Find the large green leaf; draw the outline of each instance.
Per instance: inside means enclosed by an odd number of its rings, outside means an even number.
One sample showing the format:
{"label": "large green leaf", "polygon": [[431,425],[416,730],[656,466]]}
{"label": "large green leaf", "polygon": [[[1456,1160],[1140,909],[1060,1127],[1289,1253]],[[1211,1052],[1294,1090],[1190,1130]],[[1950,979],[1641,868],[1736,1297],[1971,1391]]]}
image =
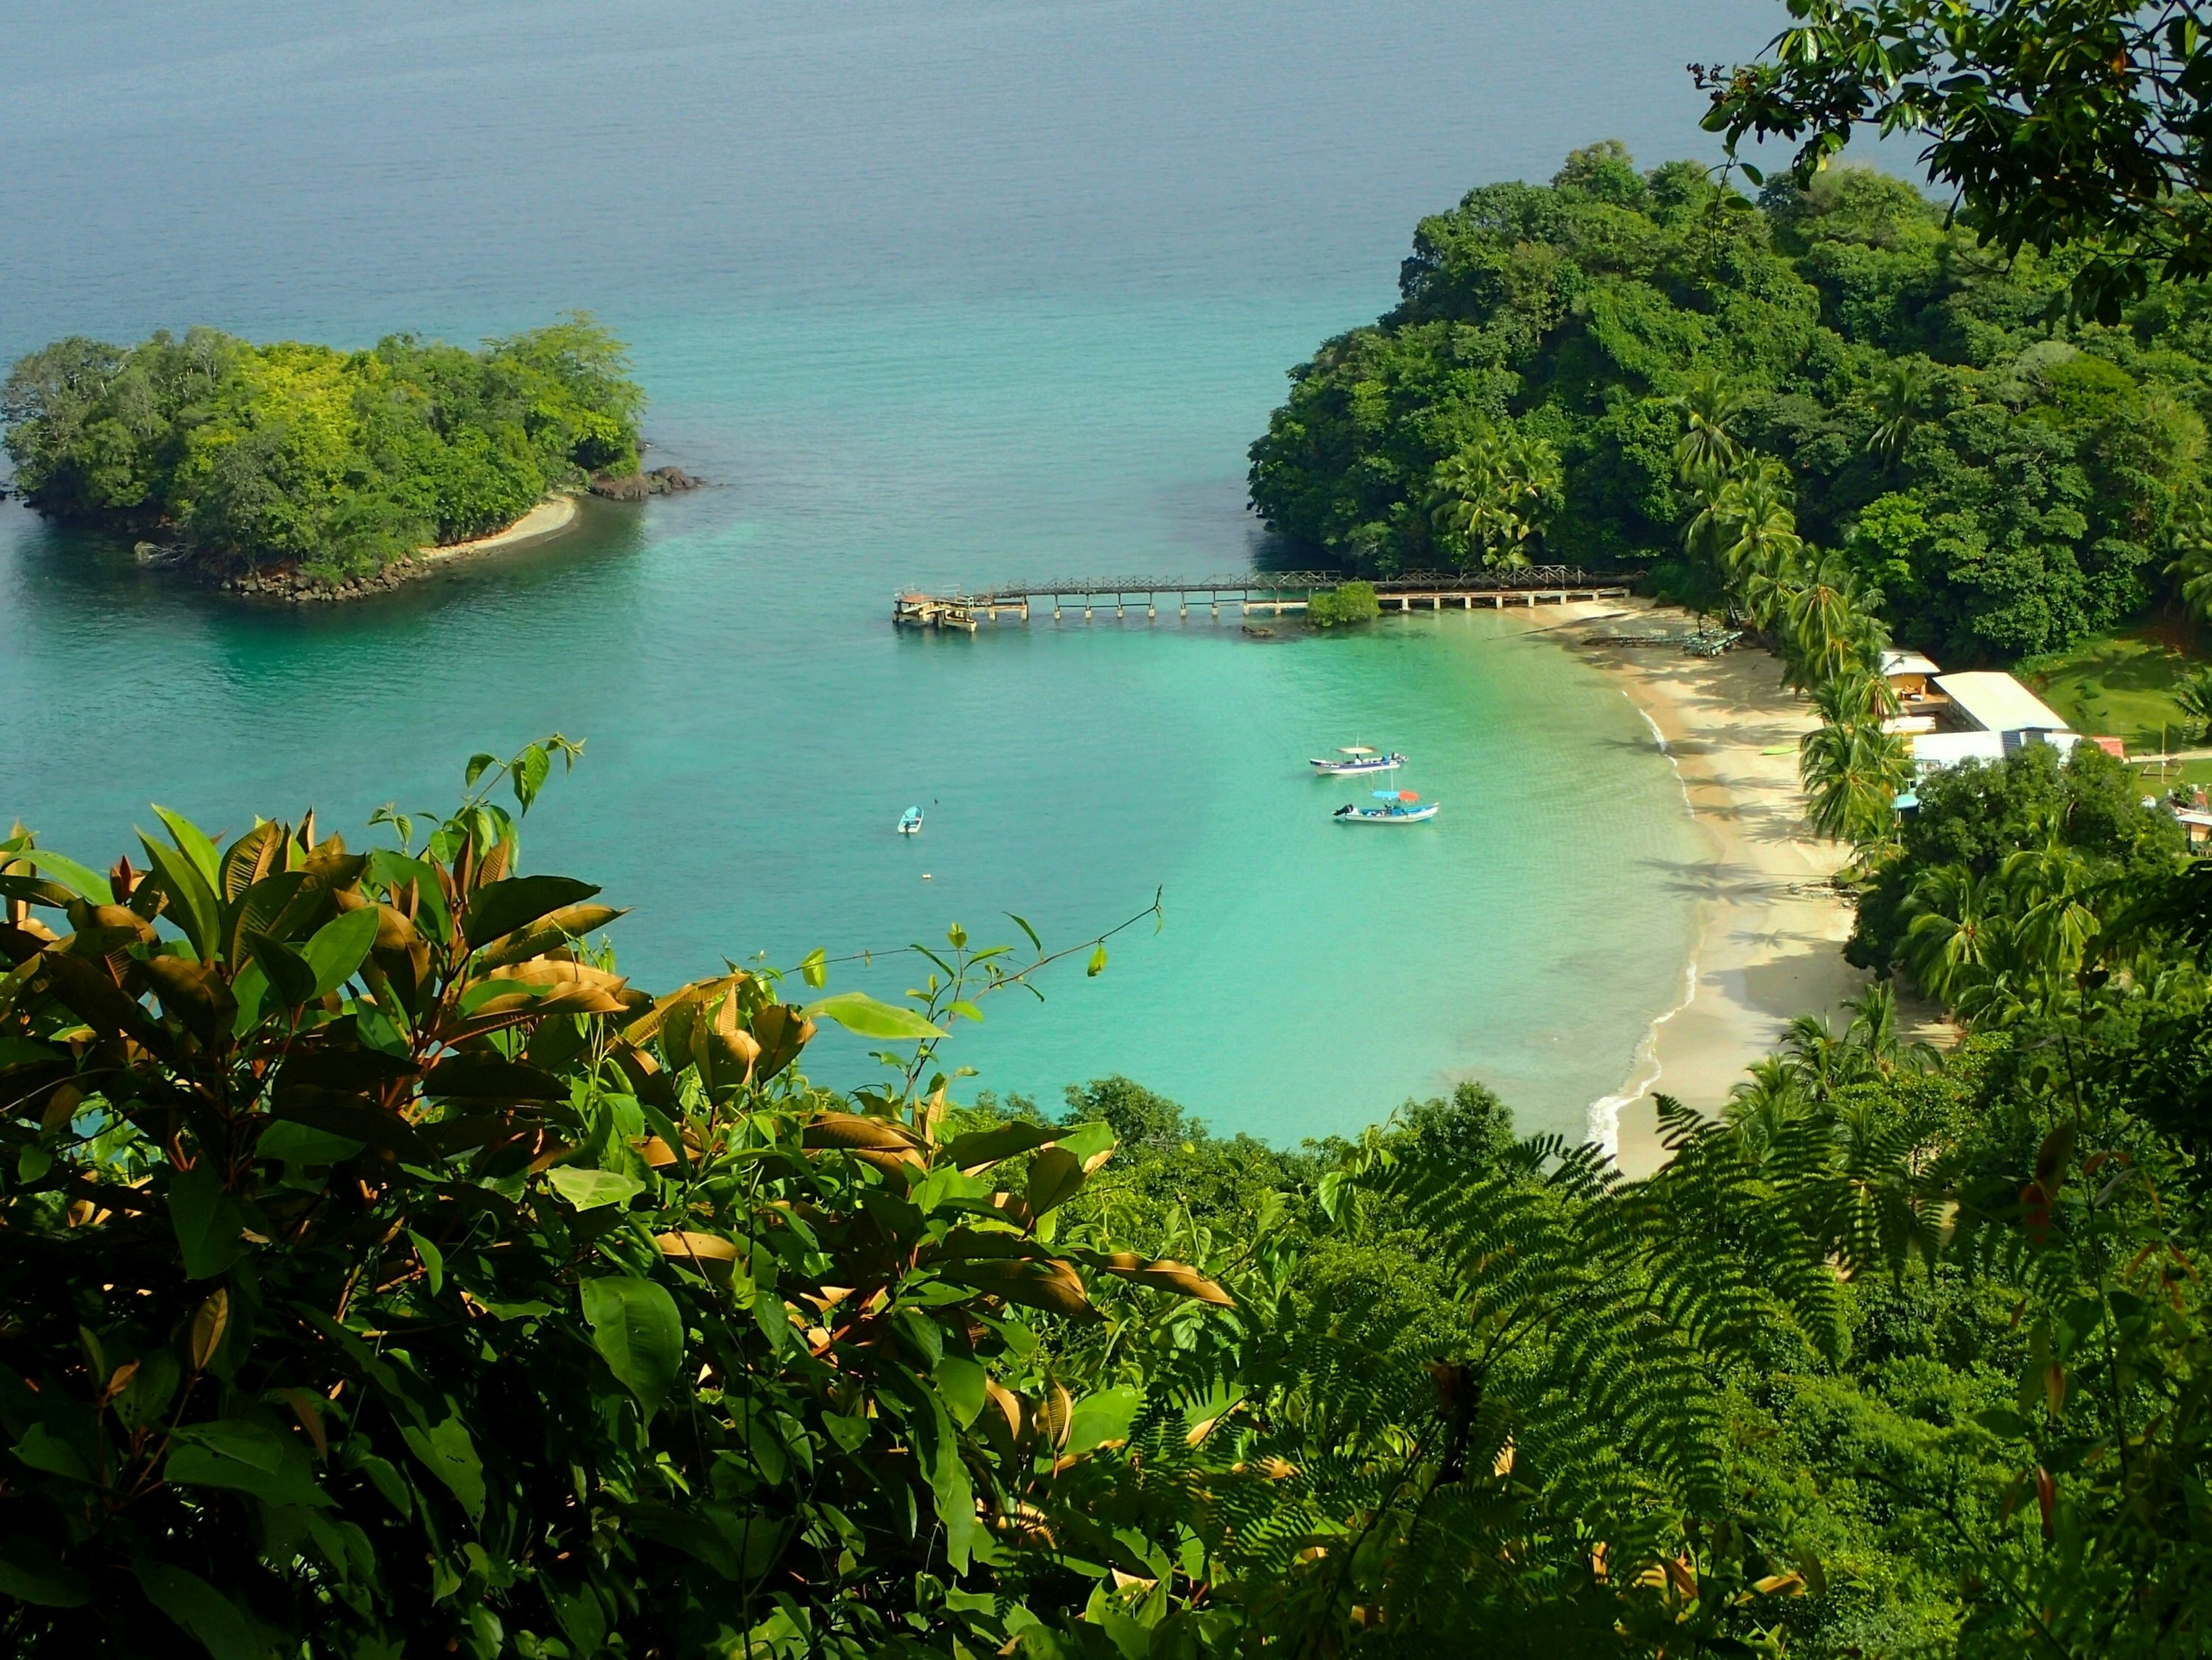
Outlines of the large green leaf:
{"label": "large green leaf", "polygon": [[977,1170],[1054,1141],[1060,1133],[1054,1126],[1025,1120],[1017,1120],[985,1130],[969,1133],[956,1137],[943,1148],[945,1160],[961,1170]]}
{"label": "large green leaf", "polygon": [[295,950],[267,934],[254,934],[246,938],[245,947],[255,965],[259,968],[270,989],[276,995],[278,1007],[298,1008],[315,998],[316,973]]}
{"label": "large green leaf", "polygon": [[480,1456],[469,1433],[458,1414],[449,1411],[446,1417],[426,1426],[403,1423],[400,1432],[412,1452],[447,1487],[472,1520],[481,1519],[486,1493]]}
{"label": "large green leaf", "polygon": [[106,877],[61,855],[43,849],[31,848],[16,852],[9,856],[15,860],[27,864],[76,891],[81,897],[99,904],[112,903],[113,893]]}
{"label": "large green leaf", "polygon": [[547,1172],[547,1181],[559,1195],[578,1211],[588,1211],[605,1205],[623,1203],[644,1189],[644,1183],[627,1175],[578,1166],[560,1166]]}
{"label": "large green leaf", "polygon": [[189,860],[204,880],[211,895],[220,891],[222,856],[211,839],[188,819],[155,803],[151,808],[168,830],[178,849]]}
{"label": "large green leaf", "polygon": [[188,1280],[213,1278],[227,1270],[247,1249],[242,1236],[246,1219],[237,1201],[226,1190],[210,1163],[204,1158],[190,1171],[175,1173],[168,1184],[167,1201]]}
{"label": "large green leaf", "polygon": [[173,1432],[173,1444],[163,1468],[164,1479],[177,1484],[216,1487],[247,1493],[272,1505],[328,1508],[333,1502],[316,1487],[310,1456],[298,1437],[270,1425],[247,1420],[224,1420],[180,1427]]}
{"label": "large green leaf", "polygon": [[299,953],[313,976],[313,997],[319,998],[335,991],[356,973],[374,946],[380,914],[374,905],[366,905],[341,914],[320,927]]}
{"label": "large green leaf", "polygon": [[214,889],[204,880],[187,856],[163,846],[141,833],[140,838],[152,866],[154,879],[170,899],[169,914],[185,934],[201,963],[214,963],[220,953],[220,907]]}
{"label": "large green leaf", "polygon": [[471,946],[484,945],[565,907],[574,905],[600,891],[599,886],[556,874],[508,878],[478,889],[471,901],[464,920],[464,932]]}
{"label": "large green leaf", "polygon": [[1071,1414],[1065,1452],[1073,1456],[1108,1443],[1126,1439],[1141,1402],[1141,1394],[1134,1387],[1122,1386],[1096,1392],[1076,1403]]}
{"label": "large green leaf", "polygon": [[864,1037],[889,1041],[921,1041],[944,1036],[944,1032],[911,1008],[884,1003],[860,992],[845,992],[821,1000],[802,1011],[807,1019],[829,1019]]}
{"label": "large green leaf", "polygon": [[0,1539],[0,1593],[33,1605],[59,1608],[80,1608],[90,1601],[90,1589],[85,1579],[60,1563],[45,1543],[19,1533]]}
{"label": "large green leaf", "polygon": [[596,1347],[619,1380],[635,1395],[647,1417],[655,1413],[678,1375],[683,1355],[683,1324],[673,1298],[665,1289],[652,1282],[619,1275],[586,1279],[580,1286],[582,1310]]}
{"label": "large green leaf", "polygon": [[270,1660],[276,1651],[270,1633],[206,1581],[173,1565],[147,1560],[137,1564],[137,1574],[149,1600],[206,1650],[214,1660]]}

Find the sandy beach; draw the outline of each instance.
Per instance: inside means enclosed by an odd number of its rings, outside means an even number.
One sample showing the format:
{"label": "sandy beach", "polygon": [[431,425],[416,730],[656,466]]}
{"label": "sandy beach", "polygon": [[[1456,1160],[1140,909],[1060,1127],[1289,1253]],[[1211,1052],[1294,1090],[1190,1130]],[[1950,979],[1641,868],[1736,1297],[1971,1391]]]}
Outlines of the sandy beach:
{"label": "sandy beach", "polygon": [[1684,1000],[1656,1022],[1620,1092],[1593,1108],[1592,1136],[1608,1144],[1628,1174],[1645,1174],[1662,1160],[1653,1094],[1662,1091],[1709,1113],[1717,1110],[1747,1064],[1773,1050],[1790,1018],[1803,1012],[1835,1012],[1867,982],[1840,955],[1852,922],[1851,909],[1826,883],[1850,850],[1815,836],[1804,823],[1796,772],[1796,739],[1818,724],[1809,705],[1782,686],[1779,661],[1760,650],[1738,650],[1711,660],[1687,656],[1677,648],[1595,648],[1583,643],[1592,633],[1689,632],[1695,622],[1686,613],[1628,600],[1536,608],[1525,614],[1533,627],[1556,628],[1559,642],[1614,675],[1674,761],[1692,815],[1711,845],[1711,860],[1680,873],[1699,900],[1696,952],[1684,975]]}
{"label": "sandy beach", "polygon": [[576,496],[564,494],[551,496],[538,504],[507,528],[491,535],[443,545],[424,547],[417,550],[417,558],[434,561],[475,555],[549,537],[568,528],[576,519],[580,510]]}

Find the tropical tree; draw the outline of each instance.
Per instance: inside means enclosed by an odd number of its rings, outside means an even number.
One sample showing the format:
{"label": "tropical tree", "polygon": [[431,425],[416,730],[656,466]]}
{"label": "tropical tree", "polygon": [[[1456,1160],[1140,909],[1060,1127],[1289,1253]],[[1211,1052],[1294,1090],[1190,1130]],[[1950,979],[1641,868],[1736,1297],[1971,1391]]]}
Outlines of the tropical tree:
{"label": "tropical tree", "polygon": [[2212,670],[2199,668],[2185,675],[2174,689],[2175,702],[2194,725],[2188,737],[2201,740],[2212,736]]}
{"label": "tropical tree", "polygon": [[2073,294],[2078,307],[2103,322],[2118,323],[2124,306],[2162,281],[2190,282],[2212,273],[2212,222],[2203,211],[2207,176],[2203,140],[2212,92],[2201,7],[2188,3],[2132,7],[2112,0],[1962,0],[1937,7],[1920,0],[1790,0],[1796,24],[1775,39],[1763,63],[1695,70],[1713,97],[1705,127],[1726,135],[1732,156],[1741,141],[1776,136],[1799,143],[1793,169],[1800,185],[1811,182],[1860,127],[1923,139],[1918,159],[1932,179],[1959,194],[1960,218],[2004,256],[2075,246]]}
{"label": "tropical tree", "polygon": [[1778,605],[1785,628],[1786,653],[1793,681],[1809,689],[1840,677],[1879,680],[1880,654],[1887,641],[1855,569],[1843,554],[1829,550],[1802,565]]}
{"label": "tropical tree", "polygon": [[1702,487],[1717,487],[1735,465],[1741,452],[1732,428],[1742,411],[1742,400],[1719,370],[1710,367],[1695,371],[1674,401],[1685,418],[1685,431],[1674,447],[1677,474],[1686,483]]}
{"label": "tropical tree", "polygon": [[1826,723],[1800,739],[1800,772],[1807,796],[1807,819],[1820,835],[1864,848],[1890,839],[1896,825],[1895,799],[1911,781],[1913,763],[1904,741],[1873,723],[1856,721],[1847,724]]}
{"label": "tropical tree", "polygon": [[1868,439],[1867,448],[1893,467],[1898,463],[1911,435],[1925,417],[1925,399],[1932,380],[1926,363],[1919,359],[1899,359],[1888,364],[1867,403],[1878,423]]}
{"label": "tropical tree", "polygon": [[1528,564],[1527,544],[1537,529],[1542,511],[1559,489],[1563,471],[1557,450],[1548,441],[1508,427],[1488,426],[1469,444],[1437,464],[1425,502],[1439,541],[1462,566],[1478,556],[1487,567],[1514,568]]}

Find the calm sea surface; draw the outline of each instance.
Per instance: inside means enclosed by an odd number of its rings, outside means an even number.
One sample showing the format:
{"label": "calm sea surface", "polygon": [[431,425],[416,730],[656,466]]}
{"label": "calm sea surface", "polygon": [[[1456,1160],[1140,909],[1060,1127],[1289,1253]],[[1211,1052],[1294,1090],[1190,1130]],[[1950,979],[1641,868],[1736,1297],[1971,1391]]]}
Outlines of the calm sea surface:
{"label": "calm sea surface", "polygon": [[[1175,1095],[1216,1125],[1283,1138],[1356,1129],[1405,1098],[1480,1075],[1536,1127],[1577,1129],[1679,987],[1692,918],[1679,872],[1699,850],[1669,767],[1618,690],[1555,646],[1484,616],[1390,621],[1348,640],[1246,641],[1227,619],[1039,622],[972,640],[894,636],[888,598],[902,583],[1241,569],[1259,551],[1242,468],[1291,363],[1387,305],[1413,221],[1488,179],[1548,176],[1571,146],[1620,136],[1646,161],[1710,151],[1681,64],[1754,51],[1782,16],[1766,0],[1161,3],[27,4],[0,3],[0,357],[73,331],[124,340],[193,324],[359,344],[401,327],[467,341],[588,307],[633,344],[654,452],[716,487],[636,510],[601,505],[562,543],[334,614],[244,611],[142,577],[122,550],[0,507],[0,807],[89,862],[111,860],[155,799],[220,828],[313,805],[326,824],[356,828],[378,803],[446,803],[465,756],[562,729],[590,747],[529,824],[531,862],[590,876],[637,913],[617,931],[628,968],[654,987],[733,958],[889,948],[960,921],[978,938],[1012,937],[1012,910],[1065,943],[1165,897],[1167,927],[1123,935],[1101,978],[1058,970],[1042,1005],[1002,998],[963,1045],[977,1086],[1037,1093],[1116,1070]],[[1410,751],[1408,784],[1446,805],[1431,827],[1364,832],[1327,822],[1351,788],[1305,777],[1304,757],[1358,738]],[[828,1043],[813,1070],[853,1082],[858,1046]],[[912,802],[930,812],[919,839],[890,831]],[[879,967],[861,982],[894,994],[914,976]]]}

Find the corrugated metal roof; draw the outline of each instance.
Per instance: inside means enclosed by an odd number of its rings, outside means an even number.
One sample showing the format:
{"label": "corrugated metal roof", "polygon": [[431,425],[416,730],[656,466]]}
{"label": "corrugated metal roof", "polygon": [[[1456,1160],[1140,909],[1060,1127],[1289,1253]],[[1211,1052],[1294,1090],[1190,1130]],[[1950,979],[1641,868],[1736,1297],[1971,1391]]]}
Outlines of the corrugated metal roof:
{"label": "corrugated metal roof", "polygon": [[1940,676],[1935,683],[1952,701],[1955,709],[1984,732],[1999,733],[2032,730],[2069,732],[2069,724],[2010,674],[1999,672],[1970,672]]}

